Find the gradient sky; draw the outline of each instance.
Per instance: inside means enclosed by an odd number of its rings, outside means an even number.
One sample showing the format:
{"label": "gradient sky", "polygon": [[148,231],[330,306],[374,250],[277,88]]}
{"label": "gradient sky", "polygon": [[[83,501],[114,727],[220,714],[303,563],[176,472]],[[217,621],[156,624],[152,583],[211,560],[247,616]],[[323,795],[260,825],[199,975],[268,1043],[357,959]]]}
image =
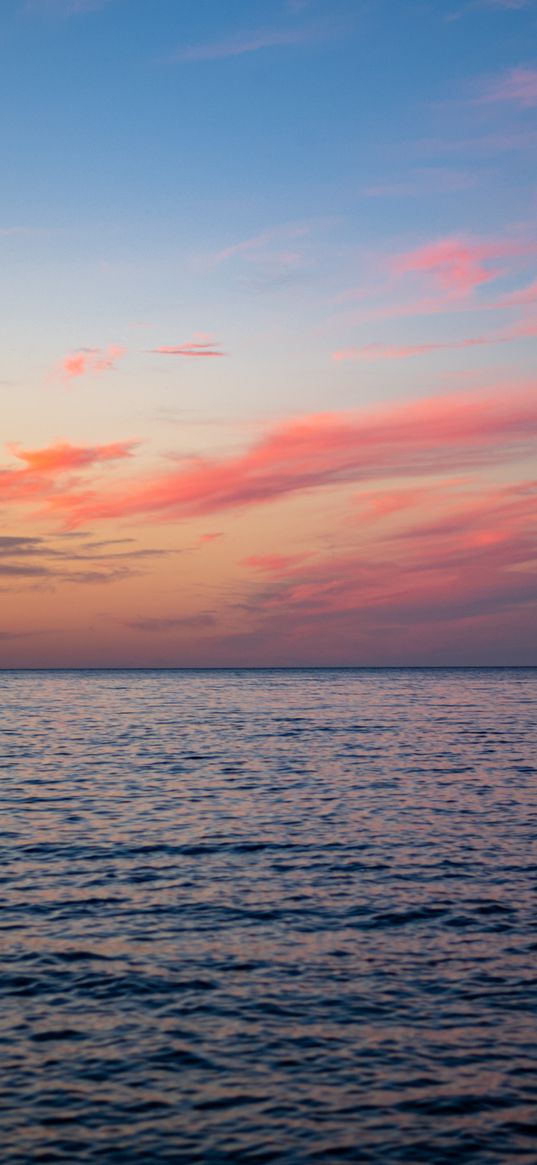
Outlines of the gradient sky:
{"label": "gradient sky", "polygon": [[0,506],[0,665],[4,666],[93,666],[509,664],[537,663],[536,495],[537,379],[537,0],[2,0],[0,19],[2,174],[0,189],[1,320],[2,324]]}

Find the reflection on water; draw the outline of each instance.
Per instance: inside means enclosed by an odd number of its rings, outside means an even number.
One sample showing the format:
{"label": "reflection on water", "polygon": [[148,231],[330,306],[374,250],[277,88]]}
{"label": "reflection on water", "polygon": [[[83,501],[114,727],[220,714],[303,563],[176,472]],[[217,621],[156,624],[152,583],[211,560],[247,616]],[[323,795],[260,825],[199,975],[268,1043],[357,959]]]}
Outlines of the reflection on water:
{"label": "reflection on water", "polygon": [[3,1165],[55,1162],[130,1165],[339,1161],[496,1164],[536,1161],[536,766],[537,670],[272,671],[0,673],[2,745],[1,992]]}

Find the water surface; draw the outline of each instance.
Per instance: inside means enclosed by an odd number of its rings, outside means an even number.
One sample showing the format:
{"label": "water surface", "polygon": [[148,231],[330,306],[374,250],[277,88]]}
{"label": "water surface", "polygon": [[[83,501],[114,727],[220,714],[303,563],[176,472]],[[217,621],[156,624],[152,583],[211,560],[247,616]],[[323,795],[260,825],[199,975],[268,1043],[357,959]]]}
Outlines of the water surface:
{"label": "water surface", "polygon": [[537,671],[529,669],[444,670],[0,672],[2,814],[0,955],[1,1120],[3,1165],[47,1163],[130,1165],[351,1162],[501,1165],[537,1161],[536,1099]]}

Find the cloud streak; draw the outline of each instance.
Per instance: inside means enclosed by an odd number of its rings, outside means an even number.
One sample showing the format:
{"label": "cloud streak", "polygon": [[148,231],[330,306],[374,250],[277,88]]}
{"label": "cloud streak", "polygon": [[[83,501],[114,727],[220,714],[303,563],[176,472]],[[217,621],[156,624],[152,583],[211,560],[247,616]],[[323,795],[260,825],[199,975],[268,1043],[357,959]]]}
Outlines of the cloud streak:
{"label": "cloud streak", "polygon": [[202,258],[198,262],[203,266],[214,267],[227,262],[236,258],[241,258],[248,262],[256,262],[279,258],[278,253],[274,253],[273,246],[276,245],[281,248],[296,240],[305,238],[311,234],[311,224],[305,223],[286,223],[275,226],[268,227],[257,234],[240,240]]}
{"label": "cloud streak", "polygon": [[193,631],[198,632],[213,627],[217,621],[215,615],[211,612],[201,612],[192,614],[166,617],[142,617],[125,622],[125,626],[136,631],[148,634],[164,634],[177,631]]}
{"label": "cloud streak", "polygon": [[289,565],[267,581],[251,583],[246,608],[252,620],[252,639],[267,646],[288,641],[296,649],[308,651],[313,634],[316,643],[332,644],[341,658],[356,658],[356,650],[362,646],[375,659],[395,663],[398,651],[418,656],[441,638],[444,626],[456,651],[472,635],[471,655],[475,655],[476,645],[494,629],[498,615],[515,618],[536,603],[537,521],[537,482],[531,481],[500,487],[467,488],[447,483],[429,498],[417,492],[410,498],[405,526],[387,530],[381,516],[388,520],[393,510],[393,489],[377,494],[378,516],[372,543],[344,553],[317,556],[312,562]]}
{"label": "cloud streak", "polygon": [[523,306],[529,304],[537,303],[537,280],[536,280],[524,288],[518,289],[503,296],[501,299],[491,306],[495,307],[502,307]]}
{"label": "cloud streak", "polygon": [[447,469],[451,471],[482,465],[495,465],[523,455],[533,448],[537,431],[537,399],[533,386],[513,386],[511,391],[452,395],[356,412],[308,415],[275,426],[243,452],[224,458],[191,458],[172,471],[110,487],[65,488],[52,490],[47,507],[60,515],[73,528],[98,519],[157,516],[163,520],[175,520],[263,504],[300,492],[349,483],[374,481],[387,476],[429,475]]}
{"label": "cloud streak", "polygon": [[411,198],[458,193],[471,189],[477,185],[478,181],[477,175],[466,171],[431,166],[418,168],[412,171],[408,177],[395,180],[380,182],[366,188],[363,193],[368,197],[407,197]]}
{"label": "cloud streak", "polygon": [[514,105],[522,109],[529,109],[537,106],[537,69],[521,67],[517,67],[506,71],[497,77],[485,83],[480,94],[476,99],[477,103],[483,105],[495,105],[499,104]]}
{"label": "cloud streak", "polygon": [[132,539],[122,539],[100,542],[79,534],[56,538],[36,536],[0,535],[0,579],[4,582],[32,588],[55,588],[59,585],[68,584],[99,586],[122,581],[141,574],[153,559],[177,552],[159,548],[132,547],[124,548]]}
{"label": "cloud streak", "polygon": [[212,358],[225,356],[226,354],[219,346],[217,342],[212,340],[207,340],[203,341],[191,341],[177,345],[163,345],[151,350],[155,354],[170,356],[192,358]]}
{"label": "cloud streak", "polygon": [[262,50],[303,45],[312,39],[313,32],[303,29],[289,29],[285,30],[269,29],[259,29],[235,34],[223,39],[187,46],[178,50],[172,59],[178,62],[202,62],[223,60],[261,51]]}
{"label": "cloud streak", "polygon": [[[361,361],[392,360],[409,358],[439,351],[452,351],[470,349],[476,347],[498,344],[510,343],[520,339],[531,338],[537,336],[537,320],[520,323],[506,330],[463,339],[459,341],[431,342],[401,345],[386,345],[379,343],[371,343],[362,347],[352,347],[336,350],[332,355],[334,362]],[[518,302],[512,298],[511,303]]]}

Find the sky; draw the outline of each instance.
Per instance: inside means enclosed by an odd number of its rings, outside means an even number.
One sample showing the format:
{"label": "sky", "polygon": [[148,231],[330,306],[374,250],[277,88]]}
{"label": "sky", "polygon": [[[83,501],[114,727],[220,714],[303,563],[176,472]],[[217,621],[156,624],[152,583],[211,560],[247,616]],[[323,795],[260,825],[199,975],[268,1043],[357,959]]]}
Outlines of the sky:
{"label": "sky", "polygon": [[0,667],[522,665],[537,663],[537,377],[537,0],[2,0],[0,19],[0,264],[0,417]]}

